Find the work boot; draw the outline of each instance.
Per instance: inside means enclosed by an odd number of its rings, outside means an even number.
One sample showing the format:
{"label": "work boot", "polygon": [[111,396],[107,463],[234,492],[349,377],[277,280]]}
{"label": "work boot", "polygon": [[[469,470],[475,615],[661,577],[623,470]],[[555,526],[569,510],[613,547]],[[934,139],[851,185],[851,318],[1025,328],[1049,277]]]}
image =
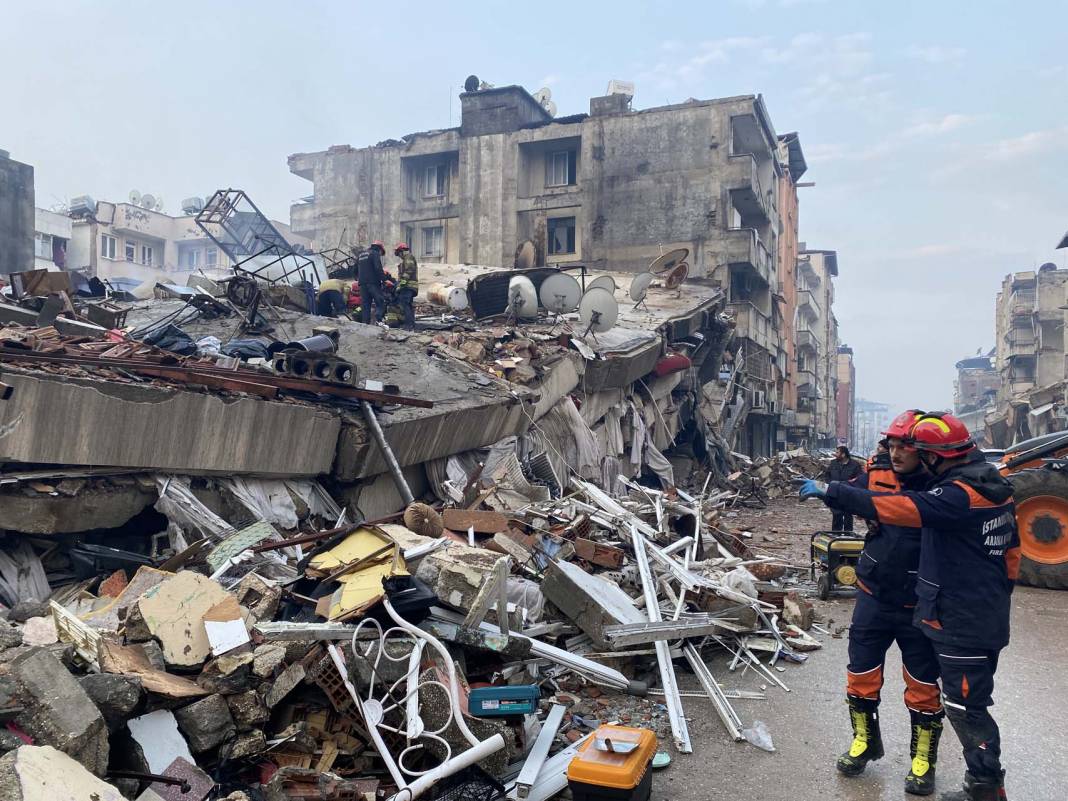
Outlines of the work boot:
{"label": "work boot", "polygon": [[912,726],[910,753],[912,760],[910,770],[905,781],[905,791],[909,794],[926,796],[932,794],[935,788],[935,771],[939,742],[943,729],[942,716],[911,712]]}
{"label": "work boot", "polygon": [[854,737],[850,749],[838,758],[836,766],[839,772],[848,776],[855,776],[861,774],[869,762],[880,759],[884,754],[877,713],[878,701],[848,697],[849,710]]}
{"label": "work boot", "polygon": [[940,801],[1008,801],[1004,787],[1004,770],[997,779],[979,780],[966,771],[962,790],[944,793],[940,796]]}

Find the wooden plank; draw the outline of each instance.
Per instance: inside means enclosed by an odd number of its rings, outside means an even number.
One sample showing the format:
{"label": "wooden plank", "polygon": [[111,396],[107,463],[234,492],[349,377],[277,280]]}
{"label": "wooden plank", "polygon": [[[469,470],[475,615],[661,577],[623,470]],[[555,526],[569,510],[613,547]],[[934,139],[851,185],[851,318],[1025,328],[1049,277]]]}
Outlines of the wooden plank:
{"label": "wooden plank", "polygon": [[508,530],[508,521],[503,514],[493,511],[482,511],[448,508],[443,510],[442,514],[444,526],[452,531],[466,531],[472,527],[476,533],[487,534],[493,534]]}

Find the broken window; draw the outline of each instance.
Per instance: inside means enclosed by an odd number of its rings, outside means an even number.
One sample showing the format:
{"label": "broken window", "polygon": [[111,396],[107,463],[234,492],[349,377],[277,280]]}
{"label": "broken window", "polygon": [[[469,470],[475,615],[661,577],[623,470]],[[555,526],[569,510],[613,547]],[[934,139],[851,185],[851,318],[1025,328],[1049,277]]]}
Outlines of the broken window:
{"label": "broken window", "polygon": [[117,242],[115,237],[103,234],[101,236],[101,257],[114,260],[116,258],[117,246]]}
{"label": "broken window", "polygon": [[577,151],[573,150],[550,152],[546,158],[546,187],[555,187],[575,185],[576,181],[576,169]]}
{"label": "broken window", "polygon": [[443,255],[443,226],[430,227],[423,228],[423,257],[439,257]]}
{"label": "broken window", "polygon": [[548,231],[548,249],[550,255],[571,254],[576,253],[576,217],[566,217],[564,218],[550,218],[547,223]]}
{"label": "broken window", "polygon": [[137,243],[131,240],[126,240],[124,248],[125,261],[130,262],[136,262],[136,249]]}
{"label": "broken window", "polygon": [[53,257],[52,244],[52,236],[45,233],[35,232],[35,257],[52,261]]}
{"label": "broken window", "polygon": [[153,246],[143,245],[141,247],[141,263],[150,266],[153,264],[154,256],[154,250]]}
{"label": "broken window", "polygon": [[424,197],[443,197],[446,193],[447,171],[447,165],[443,164],[439,164],[426,167],[424,175]]}

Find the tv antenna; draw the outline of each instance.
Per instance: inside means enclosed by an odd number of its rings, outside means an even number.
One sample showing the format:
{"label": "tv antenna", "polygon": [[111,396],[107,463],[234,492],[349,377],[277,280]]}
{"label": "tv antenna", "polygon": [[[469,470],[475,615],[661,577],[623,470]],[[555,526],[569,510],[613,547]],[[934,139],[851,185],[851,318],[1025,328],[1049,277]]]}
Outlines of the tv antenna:
{"label": "tv antenna", "polygon": [[573,276],[565,273],[558,273],[547,276],[540,287],[539,296],[542,306],[557,317],[564,314],[574,311],[578,308],[582,293],[579,283]]}
{"label": "tv antenna", "polygon": [[508,295],[508,307],[509,317],[516,321],[537,319],[538,299],[532,280],[523,275],[512,276],[509,282]]}
{"label": "tv antenna", "polygon": [[649,272],[644,272],[636,276],[632,281],[629,288],[629,296],[634,302],[635,309],[642,305],[648,311],[645,301],[648,293],[648,289],[655,277],[653,273]]}
{"label": "tv antenna", "polygon": [[613,327],[618,319],[618,304],[611,292],[602,287],[588,289],[579,302],[579,317],[580,323],[584,328],[583,339],[592,332],[596,341],[596,334],[607,331]]}

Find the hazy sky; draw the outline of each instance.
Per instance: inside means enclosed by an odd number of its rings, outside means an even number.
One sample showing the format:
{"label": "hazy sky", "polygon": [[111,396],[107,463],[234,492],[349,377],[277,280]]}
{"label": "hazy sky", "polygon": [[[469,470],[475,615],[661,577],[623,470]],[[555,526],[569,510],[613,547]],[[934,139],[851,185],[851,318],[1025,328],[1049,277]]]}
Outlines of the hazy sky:
{"label": "hazy sky", "polygon": [[814,187],[801,190],[801,237],[812,247],[838,249],[840,270],[835,308],[843,340],[856,351],[859,394],[900,407],[949,405],[955,360],[993,346],[993,298],[1005,273],[1067,260],[1054,246],[1068,226],[1068,4],[1057,2],[847,2],[843,0],[717,0],[694,3],[519,3],[515,4],[290,2],[2,2],[5,42],[0,51],[0,147],[36,168],[37,205],[47,207],[79,195],[122,201],[133,188],[160,196],[173,214],[183,198],[227,186],[242,187],[270,215],[287,221],[290,202],[312,191],[311,184],[288,173],[286,156],[345,143],[360,146],[458,122],[458,93],[468,73],[498,85],[550,86],[560,114],[582,113],[612,78],[635,81],[637,108],[700,98],[762,92],[777,132],[799,131]]}

